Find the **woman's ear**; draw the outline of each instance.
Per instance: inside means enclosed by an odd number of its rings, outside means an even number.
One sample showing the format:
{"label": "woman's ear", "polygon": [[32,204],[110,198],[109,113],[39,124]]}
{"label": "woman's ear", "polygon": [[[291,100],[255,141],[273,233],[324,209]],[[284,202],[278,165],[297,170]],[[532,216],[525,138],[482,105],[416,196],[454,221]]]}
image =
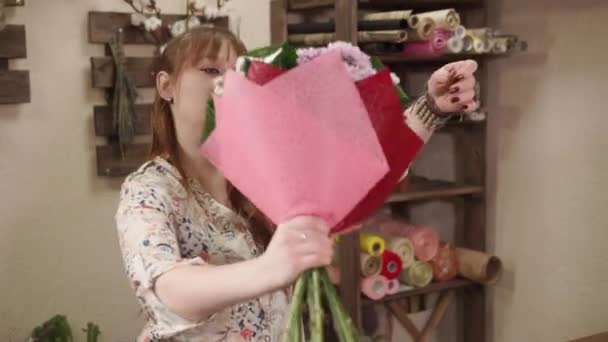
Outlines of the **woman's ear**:
{"label": "woman's ear", "polygon": [[160,96],[168,102],[172,102],[174,95],[174,87],[169,74],[164,71],[160,71],[156,77],[156,87],[158,92]]}

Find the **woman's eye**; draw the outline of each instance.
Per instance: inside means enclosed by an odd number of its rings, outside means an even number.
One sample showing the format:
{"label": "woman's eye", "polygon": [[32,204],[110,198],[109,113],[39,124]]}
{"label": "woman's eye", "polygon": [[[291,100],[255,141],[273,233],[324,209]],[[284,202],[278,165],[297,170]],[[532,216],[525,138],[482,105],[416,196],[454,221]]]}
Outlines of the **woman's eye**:
{"label": "woman's eye", "polygon": [[212,76],[216,76],[221,74],[221,71],[219,69],[215,68],[210,68],[211,67],[207,68],[201,68],[200,70]]}

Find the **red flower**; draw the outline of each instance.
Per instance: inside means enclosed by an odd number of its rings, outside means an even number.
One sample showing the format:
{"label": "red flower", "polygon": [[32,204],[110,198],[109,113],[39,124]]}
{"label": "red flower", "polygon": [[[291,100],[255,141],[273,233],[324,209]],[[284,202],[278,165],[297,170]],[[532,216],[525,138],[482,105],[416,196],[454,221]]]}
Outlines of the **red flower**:
{"label": "red flower", "polygon": [[254,332],[247,328],[246,328],[242,330],[241,330],[240,334],[245,340],[249,341],[251,338]]}

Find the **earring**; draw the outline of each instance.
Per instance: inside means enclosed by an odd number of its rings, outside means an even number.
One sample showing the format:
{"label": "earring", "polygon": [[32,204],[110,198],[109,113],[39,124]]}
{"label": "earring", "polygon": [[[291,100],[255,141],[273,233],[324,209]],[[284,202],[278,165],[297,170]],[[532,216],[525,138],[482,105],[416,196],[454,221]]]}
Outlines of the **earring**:
{"label": "earring", "polygon": [[174,98],[168,98],[170,99],[166,99],[164,100],[170,104],[173,104],[174,102]]}

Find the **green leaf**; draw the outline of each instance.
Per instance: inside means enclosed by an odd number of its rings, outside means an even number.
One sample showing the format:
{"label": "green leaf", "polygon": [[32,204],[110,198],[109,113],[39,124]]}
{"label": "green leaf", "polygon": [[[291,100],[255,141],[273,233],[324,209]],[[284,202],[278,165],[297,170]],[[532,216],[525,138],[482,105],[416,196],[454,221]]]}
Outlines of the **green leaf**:
{"label": "green leaf", "polygon": [[382,70],[385,66],[377,56],[372,56],[371,59],[371,63],[374,70],[378,71]]}
{"label": "green leaf", "polygon": [[268,56],[274,53],[283,46],[275,45],[275,46],[271,46],[263,47],[252,50],[245,53],[245,56],[261,58]]}
{"label": "green leaf", "polygon": [[203,131],[201,143],[204,143],[215,128],[216,124],[215,115],[215,108],[214,103],[212,99],[209,99],[206,114],[205,126]]}
{"label": "green leaf", "polygon": [[277,56],[272,62],[271,64],[275,66],[279,67],[283,69],[289,69],[293,68],[297,66],[297,53],[295,48],[286,43],[282,45],[280,53]]}

